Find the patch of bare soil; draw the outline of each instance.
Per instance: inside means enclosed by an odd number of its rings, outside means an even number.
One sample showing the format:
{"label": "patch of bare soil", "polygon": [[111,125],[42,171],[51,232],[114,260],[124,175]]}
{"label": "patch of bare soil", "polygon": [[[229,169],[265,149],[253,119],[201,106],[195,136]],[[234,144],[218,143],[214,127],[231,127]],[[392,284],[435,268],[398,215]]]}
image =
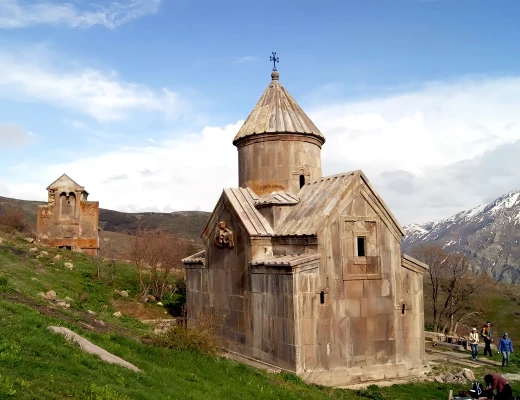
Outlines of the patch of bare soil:
{"label": "patch of bare soil", "polygon": [[124,301],[125,300],[115,300],[111,303],[115,308],[123,314],[139,320],[141,321],[145,320],[164,319],[172,319],[172,317],[167,313],[163,307],[158,306],[154,304],[147,304]]}

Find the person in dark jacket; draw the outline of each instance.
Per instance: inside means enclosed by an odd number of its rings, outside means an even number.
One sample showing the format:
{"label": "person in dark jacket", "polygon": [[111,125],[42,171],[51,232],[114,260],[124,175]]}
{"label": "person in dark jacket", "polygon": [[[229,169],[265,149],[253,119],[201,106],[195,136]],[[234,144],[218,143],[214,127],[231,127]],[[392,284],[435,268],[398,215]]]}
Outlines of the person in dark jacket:
{"label": "person in dark jacket", "polygon": [[489,357],[492,357],[492,353],[490,345],[492,341],[493,337],[492,334],[491,325],[489,321],[488,321],[484,327],[482,328],[481,335],[483,338],[485,343],[484,352],[484,356],[486,356],[489,352]]}
{"label": "person in dark jacket", "polygon": [[508,335],[507,331],[500,340],[498,346],[498,352],[502,354],[502,367],[507,366],[508,368],[509,364],[510,354],[513,353],[513,347],[512,342],[508,336]]}
{"label": "person in dark jacket", "polygon": [[490,373],[492,374],[488,374],[483,378],[487,386],[487,391],[491,392],[496,391],[495,400],[510,400],[513,395],[511,387],[506,379],[498,374],[494,373]]}

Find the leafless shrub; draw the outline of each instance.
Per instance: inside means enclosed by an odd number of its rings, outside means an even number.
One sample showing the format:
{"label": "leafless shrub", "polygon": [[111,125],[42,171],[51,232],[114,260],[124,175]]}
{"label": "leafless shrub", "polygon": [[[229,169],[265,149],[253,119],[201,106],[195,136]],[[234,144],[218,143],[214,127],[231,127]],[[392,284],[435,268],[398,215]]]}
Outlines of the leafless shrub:
{"label": "leafless shrub", "polygon": [[28,228],[28,225],[25,214],[21,210],[17,209],[10,209],[0,208],[0,229],[8,233],[13,233],[17,231],[23,233],[27,232]]}
{"label": "leafless shrub", "polygon": [[216,355],[220,347],[220,340],[218,335],[221,319],[211,315],[208,314],[200,316],[196,321],[191,321],[187,324],[178,324],[164,334],[155,336],[152,343],[157,346],[180,350],[193,350],[202,352],[211,355]]}
{"label": "leafless shrub", "polygon": [[108,285],[113,285],[116,276],[117,266],[118,260],[122,258],[119,246],[108,238],[104,238],[102,246],[100,248],[100,252],[99,257],[96,258],[95,262],[97,279],[104,279]]}
{"label": "leafless shrub", "polygon": [[[183,269],[181,259],[194,252],[194,248],[193,244],[187,241],[176,237],[164,231],[156,230],[150,230],[139,227],[136,232],[135,236],[131,237],[131,260],[135,264],[138,274],[140,289],[140,300],[145,303],[150,293],[160,302],[166,293],[172,293],[175,289],[174,281],[175,275],[179,275]],[[177,270],[179,274],[174,274]]]}

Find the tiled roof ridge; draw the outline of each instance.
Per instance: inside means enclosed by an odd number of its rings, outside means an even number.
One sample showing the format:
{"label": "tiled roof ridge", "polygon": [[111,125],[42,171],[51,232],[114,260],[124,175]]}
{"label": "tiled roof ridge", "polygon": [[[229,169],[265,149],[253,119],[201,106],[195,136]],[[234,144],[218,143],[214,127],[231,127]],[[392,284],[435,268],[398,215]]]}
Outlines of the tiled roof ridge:
{"label": "tiled roof ridge", "polygon": [[205,264],[205,254],[206,250],[202,250],[185,258],[181,260],[182,263],[189,264]]}

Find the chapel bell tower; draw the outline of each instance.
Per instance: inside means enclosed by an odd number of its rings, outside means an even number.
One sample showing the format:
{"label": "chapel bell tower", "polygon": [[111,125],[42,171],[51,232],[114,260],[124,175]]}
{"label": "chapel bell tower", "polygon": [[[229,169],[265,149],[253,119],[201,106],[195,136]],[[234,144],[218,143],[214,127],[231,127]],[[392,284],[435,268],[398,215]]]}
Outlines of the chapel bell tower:
{"label": "chapel bell tower", "polygon": [[321,162],[321,146],[325,143],[325,138],[279,81],[279,74],[275,67],[279,59],[273,51],[271,59],[274,65],[271,75],[272,80],[269,85],[235,137],[232,143],[238,148],[239,170],[239,186],[250,188],[259,195],[270,193],[274,191],[283,191],[293,194],[297,194],[301,187],[322,177]]}

